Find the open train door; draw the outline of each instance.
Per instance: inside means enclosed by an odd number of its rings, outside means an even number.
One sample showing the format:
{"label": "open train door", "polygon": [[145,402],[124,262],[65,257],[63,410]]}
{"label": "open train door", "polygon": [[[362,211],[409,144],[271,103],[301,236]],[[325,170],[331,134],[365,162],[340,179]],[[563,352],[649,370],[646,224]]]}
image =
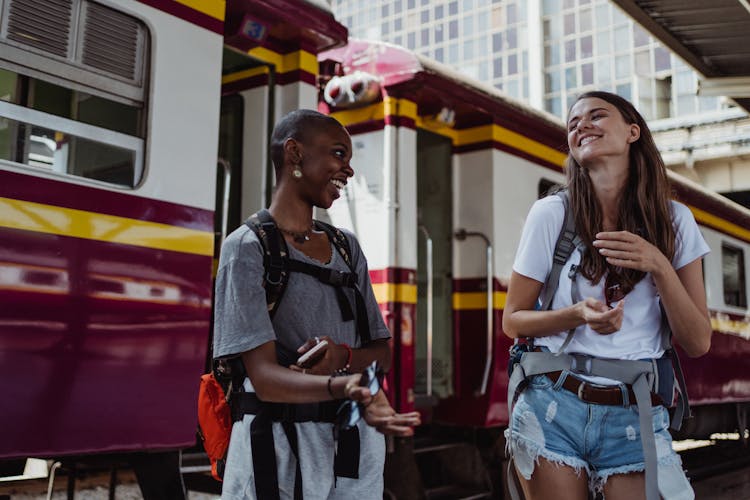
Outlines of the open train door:
{"label": "open train door", "polygon": [[428,417],[438,400],[453,395],[452,361],[453,357],[452,340],[452,226],[453,185],[451,164],[452,152],[451,139],[419,128],[417,132],[417,229],[417,293],[415,377],[415,406]]}

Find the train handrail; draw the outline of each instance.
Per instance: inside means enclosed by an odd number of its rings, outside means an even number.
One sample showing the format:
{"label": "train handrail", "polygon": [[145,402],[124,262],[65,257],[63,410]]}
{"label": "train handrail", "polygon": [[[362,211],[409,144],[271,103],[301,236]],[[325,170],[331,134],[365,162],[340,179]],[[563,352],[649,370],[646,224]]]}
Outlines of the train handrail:
{"label": "train handrail", "polygon": [[453,234],[458,241],[463,241],[469,237],[479,237],[483,239],[486,245],[487,275],[486,281],[487,295],[487,320],[486,343],[486,357],[482,381],[480,387],[476,392],[476,396],[482,396],[486,394],[489,379],[490,371],[494,355],[494,283],[493,254],[493,249],[490,239],[483,233],[475,231],[468,231],[464,229],[459,229]]}
{"label": "train handrail", "polygon": [[433,328],[434,324],[433,283],[434,278],[433,257],[433,242],[426,227],[420,224],[419,229],[425,236],[426,248],[427,286],[427,325],[426,329],[427,339],[426,350],[427,348],[426,367],[426,396],[432,396],[432,375],[433,353]]}
{"label": "train handrail", "polygon": [[228,216],[231,180],[231,166],[230,162],[222,158],[217,158],[217,166],[222,167],[224,174],[224,180],[223,184],[224,190],[222,201],[221,234],[220,235],[221,238],[220,243],[222,245],[227,235],[228,227]]}

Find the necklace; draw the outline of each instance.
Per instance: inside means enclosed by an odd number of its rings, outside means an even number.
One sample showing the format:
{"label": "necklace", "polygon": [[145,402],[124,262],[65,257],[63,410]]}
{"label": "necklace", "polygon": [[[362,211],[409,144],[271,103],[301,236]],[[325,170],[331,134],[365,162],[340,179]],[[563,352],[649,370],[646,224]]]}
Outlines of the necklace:
{"label": "necklace", "polygon": [[306,231],[299,232],[288,230],[277,226],[279,230],[283,233],[290,235],[296,243],[303,244],[307,241],[310,241],[310,236],[313,232],[315,226],[311,223],[310,227]]}

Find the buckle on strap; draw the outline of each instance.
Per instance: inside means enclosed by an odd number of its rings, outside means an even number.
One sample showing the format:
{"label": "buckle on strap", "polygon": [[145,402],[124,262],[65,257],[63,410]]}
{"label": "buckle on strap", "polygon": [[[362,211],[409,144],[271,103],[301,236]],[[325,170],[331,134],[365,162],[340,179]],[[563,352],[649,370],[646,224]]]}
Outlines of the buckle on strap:
{"label": "buckle on strap", "polygon": [[570,370],[576,373],[588,375],[592,375],[592,362],[593,358],[587,355],[576,353],[572,353],[569,355],[571,358],[571,366]]}
{"label": "buckle on strap", "polygon": [[335,269],[325,268],[321,268],[319,280],[334,287],[341,287],[343,286],[352,287],[352,273],[342,272]]}

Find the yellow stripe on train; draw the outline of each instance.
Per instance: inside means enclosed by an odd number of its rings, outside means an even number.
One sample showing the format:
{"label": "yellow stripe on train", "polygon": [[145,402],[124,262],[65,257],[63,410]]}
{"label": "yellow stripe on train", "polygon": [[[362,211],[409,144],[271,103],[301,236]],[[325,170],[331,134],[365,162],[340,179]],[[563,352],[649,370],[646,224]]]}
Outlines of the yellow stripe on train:
{"label": "yellow stripe on train", "polygon": [[426,118],[417,115],[417,107],[415,103],[406,99],[401,99],[386,97],[383,102],[357,109],[335,112],[330,114],[346,127],[370,121],[382,120],[387,116],[394,116],[413,119],[417,127],[426,129],[449,138],[454,146],[469,146],[473,144],[493,141],[504,144],[558,166],[563,167],[567,154],[518,133],[497,125],[485,125],[459,130],[435,123]]}
{"label": "yellow stripe on train", "polygon": [[745,241],[750,241],[750,231],[738,225],[690,205],[688,205],[698,223],[707,225],[715,228],[728,234],[736,237]]}
{"label": "yellow stripe on train", "polygon": [[197,11],[222,21],[225,21],[226,4],[226,0],[174,0],[178,3]]}
{"label": "yellow stripe on train", "polygon": [[42,204],[0,197],[0,227],[31,231],[115,243],[210,256],[213,252],[214,237],[212,232],[202,231],[153,222],[141,221],[134,219]]}
{"label": "yellow stripe on train", "polygon": [[[486,310],[487,306],[487,296],[486,292],[457,292],[452,294],[453,308],[455,310]],[[493,309],[498,310],[504,309],[506,300],[507,292],[494,291],[493,296]]]}
{"label": "yellow stripe on train", "polygon": [[316,55],[306,51],[300,50],[286,54],[281,54],[268,49],[264,47],[257,47],[248,51],[249,55],[267,63],[274,65],[277,73],[285,73],[297,70],[302,70],[313,75],[317,75],[319,67]]}
{"label": "yellow stripe on train", "polygon": [[[417,304],[417,286],[412,284],[376,283],[372,285],[375,297],[379,304],[399,302],[400,303]],[[458,292],[452,294],[453,310],[485,310],[487,305],[485,292]],[[493,309],[500,310],[504,309],[507,293],[496,291],[493,295]]]}
{"label": "yellow stripe on train", "polygon": [[372,286],[376,301],[380,304],[397,302],[401,303],[416,304],[417,300],[417,289],[416,285],[412,284],[382,283],[374,283]]}

